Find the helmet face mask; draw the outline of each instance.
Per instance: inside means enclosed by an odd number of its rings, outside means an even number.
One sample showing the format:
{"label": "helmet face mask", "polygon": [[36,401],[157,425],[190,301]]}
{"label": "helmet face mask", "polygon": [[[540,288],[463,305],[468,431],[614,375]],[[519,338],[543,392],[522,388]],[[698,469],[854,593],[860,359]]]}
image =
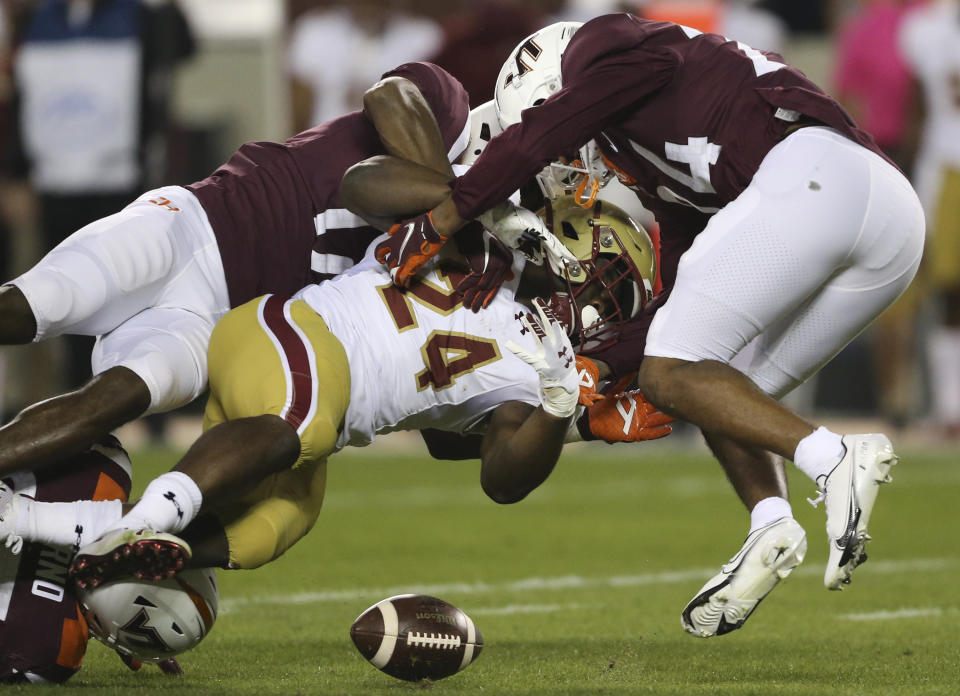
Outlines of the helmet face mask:
{"label": "helmet face mask", "polygon": [[591,140],[579,150],[578,157],[571,161],[556,161],[549,164],[536,177],[539,187],[545,198],[551,200],[572,194],[576,203],[582,207],[588,208],[593,205],[600,190],[614,177],[614,173],[604,160],[595,141]]}
{"label": "helmet face mask", "polygon": [[619,208],[608,203],[595,202],[589,210],[580,207],[570,195],[548,202],[543,214],[549,228],[578,260],[558,266],[551,260],[551,270],[563,287],[549,298],[549,304],[562,323],[566,326],[576,349],[582,354],[589,354],[610,346],[618,339],[619,327],[626,321],[636,316],[652,297],[657,265],[652,242],[643,228]]}

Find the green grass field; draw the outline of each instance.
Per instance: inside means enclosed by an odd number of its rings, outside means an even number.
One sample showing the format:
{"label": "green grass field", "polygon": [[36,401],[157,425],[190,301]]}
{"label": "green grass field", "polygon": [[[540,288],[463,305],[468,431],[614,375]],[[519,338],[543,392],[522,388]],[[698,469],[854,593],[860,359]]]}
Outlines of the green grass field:
{"label": "green grass field", "polygon": [[[524,502],[503,508],[485,499],[478,485],[477,463],[440,463],[415,455],[393,456],[389,447],[340,454],[331,463],[325,509],[314,531],[278,562],[257,571],[221,572],[221,613],[212,634],[196,649],[180,658],[187,676],[169,679],[153,669],[131,674],[101,645],[91,644],[84,669],[65,688],[86,693],[122,694],[190,690],[190,694],[401,694],[426,690],[436,694],[872,694],[960,694],[960,513],[960,454],[903,454],[892,485],[882,489],[871,526],[870,561],[854,574],[854,582],[844,593],[827,592],[821,583],[826,547],[822,513],[802,501],[814,488],[791,467],[795,513],[808,532],[809,550],[805,563],[767,598],[742,631],[709,640],[693,638],[680,629],[679,614],[685,603],[741,544],[749,521],[715,463],[705,454],[659,443],[651,445],[579,448],[565,454],[552,478]],[[459,675],[436,683],[413,685],[391,679],[367,663],[354,648],[347,632],[355,616],[380,599],[403,591],[439,595],[472,615],[487,643],[479,660]],[[143,452],[133,457],[139,487],[173,462],[172,453]]]}

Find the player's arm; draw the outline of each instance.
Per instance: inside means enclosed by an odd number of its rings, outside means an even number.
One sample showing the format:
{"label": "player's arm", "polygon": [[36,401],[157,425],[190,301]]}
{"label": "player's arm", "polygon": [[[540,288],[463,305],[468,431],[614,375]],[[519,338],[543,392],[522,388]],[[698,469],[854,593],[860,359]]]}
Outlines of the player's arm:
{"label": "player's arm", "polygon": [[496,408],[492,415],[481,445],[481,484],[484,491],[492,500],[504,504],[520,501],[547,479],[559,458],[570,423],[570,417],[560,417],[549,414],[541,407],[536,407],[520,402],[508,402]]}
{"label": "player's arm", "polygon": [[406,159],[388,155],[378,155],[362,161],[349,168],[342,178],[340,189],[340,200],[346,208],[379,229],[386,231],[398,219],[415,215],[431,208],[449,195],[451,176]]}
{"label": "player's arm", "polygon": [[542,300],[534,299],[532,303],[538,316],[525,315],[520,318],[535,345],[532,351],[510,340],[506,342],[506,347],[535,370],[539,384],[539,406],[513,401],[504,403],[493,412],[481,448],[481,485],[489,497],[500,503],[512,503],[521,500],[544,481],[552,471],[560,454],[567,433],[576,411],[580,393],[579,379],[570,342],[558,320]]}
{"label": "player's arm", "polygon": [[453,173],[438,124],[430,105],[417,86],[410,80],[392,75],[381,80],[366,92],[363,99],[364,112],[372,121],[387,152],[391,155],[418,164],[444,175],[447,181],[453,178]]}
{"label": "player's arm", "polygon": [[[441,248],[446,241],[469,220],[477,218],[508,197],[552,160],[572,154],[611,123],[633,103],[641,101],[664,85],[677,61],[675,56],[636,49],[597,61],[565,83],[564,88],[536,107],[525,109],[521,122],[511,126],[490,141],[469,171],[455,180],[451,194],[430,210],[398,226],[410,232],[390,244],[385,241],[381,260],[390,270],[396,284],[406,286],[416,270]],[[635,76],[639,74],[652,76],[638,87]]]}

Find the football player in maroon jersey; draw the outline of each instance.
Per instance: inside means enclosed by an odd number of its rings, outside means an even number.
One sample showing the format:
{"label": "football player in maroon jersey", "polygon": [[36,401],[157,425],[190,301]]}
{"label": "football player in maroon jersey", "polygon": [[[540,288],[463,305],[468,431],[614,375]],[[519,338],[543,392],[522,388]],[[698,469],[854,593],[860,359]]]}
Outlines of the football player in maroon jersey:
{"label": "football player in maroon jersey", "polygon": [[[0,587],[5,588],[0,594],[0,683],[61,683],[73,676],[81,667],[89,638],[88,627],[77,601],[73,583],[66,574],[73,551],[69,544],[62,545],[21,539],[16,542],[20,554],[12,556],[6,548],[0,548]],[[34,474],[19,472],[5,481],[19,494],[40,504],[61,503],[60,509],[75,530],[97,518],[96,510],[105,506],[119,512],[130,491],[131,475],[129,458],[116,439],[109,435],[89,449],[55,466]],[[175,659],[157,663],[163,671],[172,674],[183,673]],[[131,669],[140,668],[137,660],[120,655]]]}
{"label": "football player in maroon jersey", "polygon": [[454,182],[451,195],[433,210],[399,224],[377,253],[400,285],[466,221],[479,216],[552,161],[570,159],[591,143],[608,169],[634,191],[660,222],[664,284],[671,294],[654,317],[644,344],[621,342],[606,361],[618,370],[639,368],[639,387],[660,409],[699,426],[751,514],[751,530],[742,548],[684,609],[683,626],[695,636],[713,636],[739,628],[764,596],[804,558],[806,534],[792,518],[780,457],[792,460],[816,485],[826,508],[829,558],[823,581],[828,589],[842,589],[863,559],[868,525],[878,488],[897,459],[887,438],[879,434],[842,436],[818,427],[782,406],[777,400],[808,378],[862,330],[908,286],[918,268],[923,246],[924,213],[908,181],[834,100],[776,54],[675,24],[620,14],[547,27],[520,44],[504,65],[496,87],[498,109],[509,127],[492,140],[472,168]]}
{"label": "football player in maroon jersey", "polygon": [[[0,288],[0,344],[26,343],[65,333],[99,336],[92,358],[94,378],[81,389],[31,406],[0,430],[0,475],[44,465],[85,449],[102,435],[143,414],[169,410],[191,401],[207,386],[206,351],[213,325],[227,310],[265,292],[292,293],[310,283],[328,278],[357,263],[378,231],[345,209],[338,196],[342,174],[351,164],[376,154],[389,153],[453,174],[449,164],[465,147],[470,133],[468,97],[459,82],[436,65],[412,62],[390,72],[365,95],[364,108],[296,135],[283,143],[253,142],[245,144],[212,176],[184,188],[171,186],[149,192],[123,210],[76,232],[27,272]],[[406,214],[420,211],[436,201],[413,201]]]}

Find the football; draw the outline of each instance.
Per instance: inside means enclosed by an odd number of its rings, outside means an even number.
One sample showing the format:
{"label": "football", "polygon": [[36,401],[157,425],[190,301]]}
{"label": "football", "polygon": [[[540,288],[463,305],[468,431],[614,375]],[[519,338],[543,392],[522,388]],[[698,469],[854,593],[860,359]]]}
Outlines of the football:
{"label": "football", "polygon": [[482,635],[473,622],[463,611],[441,599],[424,595],[406,594],[387,598],[370,607],[355,620],[350,629],[351,638],[362,655],[377,668],[390,676],[407,681],[436,680],[455,674],[473,662],[479,655],[483,646]]}

